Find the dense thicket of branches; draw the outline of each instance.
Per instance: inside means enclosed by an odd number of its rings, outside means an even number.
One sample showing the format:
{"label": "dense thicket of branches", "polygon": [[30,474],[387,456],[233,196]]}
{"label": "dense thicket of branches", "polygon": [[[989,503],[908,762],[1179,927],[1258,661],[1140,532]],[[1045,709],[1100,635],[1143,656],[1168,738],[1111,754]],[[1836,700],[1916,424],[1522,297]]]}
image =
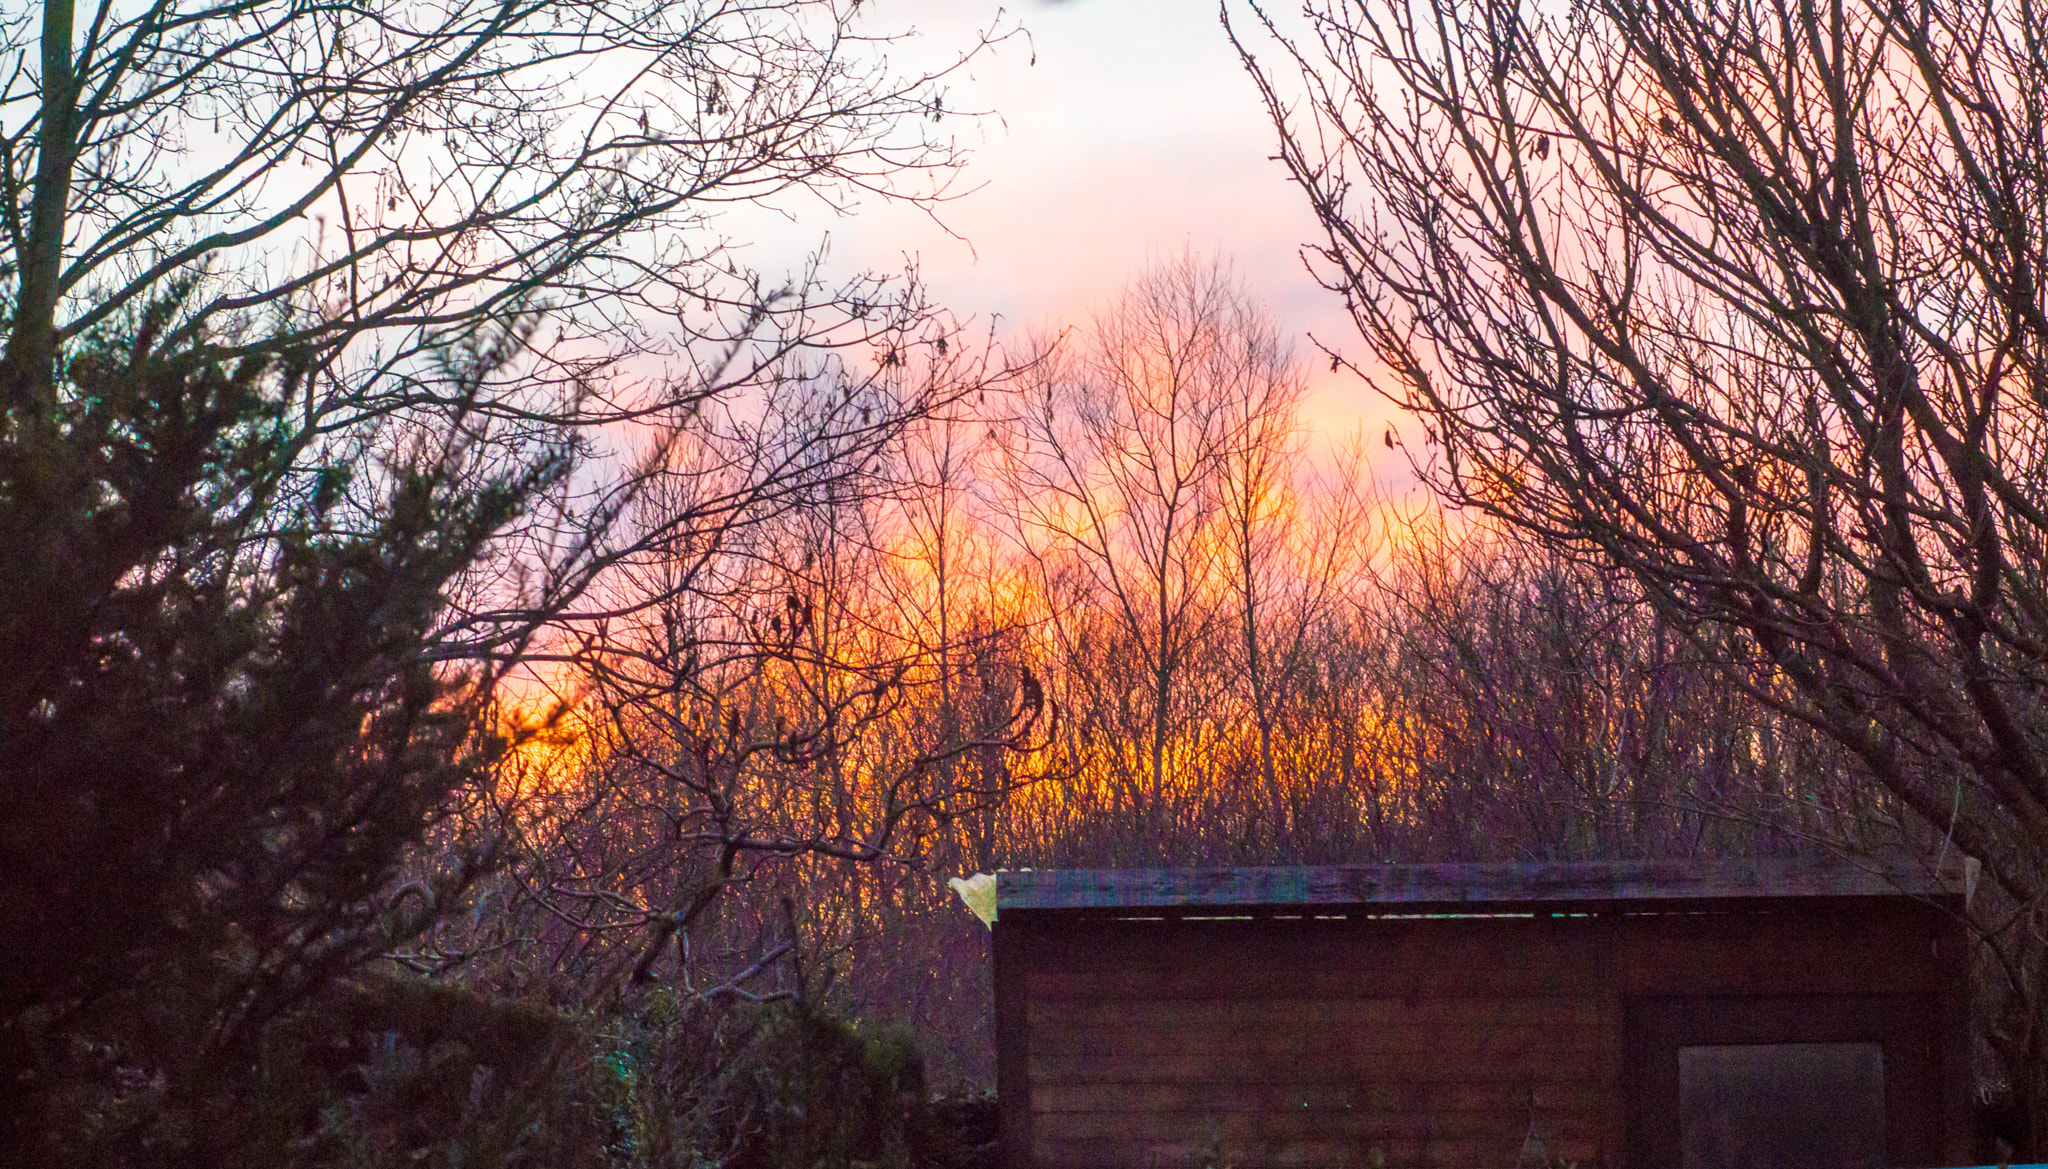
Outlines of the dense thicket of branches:
{"label": "dense thicket of branches", "polygon": [[1573,557],[1610,566],[1752,698],[1827,735],[1872,787],[1917,817],[1929,836],[1982,862],[1989,890],[1975,914],[2006,1006],[1990,1031],[2042,1134],[2048,1134],[2048,955],[2042,839],[2048,824],[2048,604],[2040,567],[2048,544],[2042,262],[2048,258],[2048,69],[2031,9],[1989,0],[1590,4],[1555,12],[1531,4],[1321,0],[1308,5],[1309,40],[1277,42],[1279,68],[1245,52],[1276,119],[1284,160],[1327,232],[1311,255],[1370,343],[1384,390],[1412,411],[1431,446],[1419,467],[1442,496],[1503,520]]}
{"label": "dense thicket of branches", "polygon": [[[381,1156],[352,1113],[393,1083],[460,1079],[450,1124],[487,1103],[512,1110],[450,1137],[401,1123],[405,1154],[563,1162],[517,1097],[553,1066],[566,1028],[511,1011],[498,1021],[535,1042],[493,1044],[477,1003],[347,981],[416,943],[524,833],[560,829],[506,771],[505,750],[548,712],[500,709],[498,684],[518,665],[579,659],[635,712],[608,724],[621,744],[655,720],[643,680],[659,618],[740,601],[709,570],[769,550],[757,528],[877,486],[868,464],[909,426],[973,392],[987,370],[922,359],[967,350],[913,285],[865,275],[762,277],[737,264],[722,207],[938,198],[956,162],[940,75],[896,73],[882,34],[853,1],[313,4],[282,0],[123,4],[53,0],[0,19],[0,647],[11,656],[0,711],[0,839],[5,937],[25,957],[0,982],[0,1161],[103,1163],[329,1163]],[[754,723],[720,757],[759,772],[860,737],[893,701],[873,682],[867,696],[825,695],[800,742]],[[736,665],[675,657],[673,679],[714,705],[754,661],[779,693],[799,686],[788,637]],[[910,783],[890,828],[852,830],[878,854],[945,802]],[[985,724],[994,750],[1028,724],[1031,704],[1007,692]],[[400,1033],[426,1053],[377,1052],[357,1028],[412,1010]],[[726,790],[701,774],[697,791],[718,808]]]}
{"label": "dense thicket of branches", "polygon": [[[1299,369],[1227,269],[1185,256],[1149,275],[965,417],[931,418],[876,455],[868,487],[766,517],[712,556],[660,560],[698,583],[616,634],[582,691],[590,731],[569,751],[527,758],[554,811],[532,820],[521,864],[490,887],[488,910],[441,930],[407,960],[504,991],[586,1001],[635,971],[662,990],[702,1003],[802,996],[919,1034],[939,1082],[992,1083],[985,935],[944,888],[945,877],[1007,866],[1059,867],[1649,857],[1894,847],[1912,838],[1890,803],[1855,780],[1838,744],[1751,703],[1722,680],[1716,662],[1631,593],[1622,578],[1369,487],[1358,443],[1312,448],[1298,409]],[[672,576],[621,584],[667,593]],[[1007,720],[1036,712],[1026,738]]]}
{"label": "dense thicket of branches", "polygon": [[[856,364],[947,335],[916,288],[869,274],[756,273],[737,262],[727,207],[853,208],[860,198],[939,199],[959,159],[944,108],[944,72],[901,74],[888,63],[889,33],[853,3],[813,0],[736,4],[705,0],[333,5],[274,0],[131,5],[61,0],[20,9],[0,22],[0,272],[10,307],[4,356],[39,417],[61,410],[66,347],[101,324],[131,318],[174,277],[187,288],[152,343],[170,350],[290,352],[305,372],[296,407],[309,445],[302,462],[340,465],[352,436],[389,418],[444,412],[443,356],[491,344],[514,319],[530,322],[462,408],[501,423],[500,443],[547,442],[569,427],[628,467],[729,399],[767,392],[827,353],[851,354]],[[525,522],[522,575],[465,592],[441,639],[443,655],[506,653],[626,553],[626,530],[612,526],[633,484],[581,477],[582,500],[540,499]],[[839,450],[887,430],[920,407],[873,402],[821,416],[810,435]],[[827,464],[822,456],[758,469],[767,477]],[[677,522],[718,522],[699,508]]]}
{"label": "dense thicket of branches", "polygon": [[[740,5],[698,0],[333,5],[274,0],[131,4],[61,2],[21,8],[5,21],[4,151],[0,151],[7,265],[21,310],[6,354],[46,380],[61,341],[130,310],[170,275],[210,273],[172,330],[229,315],[278,327],[237,341],[281,340],[322,356],[368,342],[393,367],[517,306],[544,303],[567,341],[546,351],[563,374],[630,348],[689,359],[691,341],[757,324],[716,311],[791,312],[802,298],[778,299],[731,263],[720,207],[788,197],[848,205],[865,190],[925,198],[957,161],[935,76],[898,76],[878,48],[888,35],[845,3],[799,0]],[[357,361],[336,375],[382,401],[401,389]]]}

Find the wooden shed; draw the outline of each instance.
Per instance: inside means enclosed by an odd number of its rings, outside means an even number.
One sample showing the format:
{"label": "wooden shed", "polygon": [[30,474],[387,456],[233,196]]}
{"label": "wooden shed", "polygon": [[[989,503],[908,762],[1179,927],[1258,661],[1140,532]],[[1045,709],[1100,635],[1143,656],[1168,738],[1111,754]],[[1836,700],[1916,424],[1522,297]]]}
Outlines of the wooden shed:
{"label": "wooden shed", "polygon": [[1353,1167],[1357,1169],[1827,1169],[1966,1164],[1970,1151],[1965,876],[1812,860],[1014,872],[999,874],[993,948],[1002,1140],[1006,1169]]}

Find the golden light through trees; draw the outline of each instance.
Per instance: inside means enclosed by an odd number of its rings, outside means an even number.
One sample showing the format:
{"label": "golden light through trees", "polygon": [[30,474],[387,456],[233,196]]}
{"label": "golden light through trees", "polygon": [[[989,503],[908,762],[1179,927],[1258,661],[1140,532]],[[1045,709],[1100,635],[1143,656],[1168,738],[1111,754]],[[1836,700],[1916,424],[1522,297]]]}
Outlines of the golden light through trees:
{"label": "golden light through trees", "polygon": [[[839,474],[737,519],[720,542],[645,560],[619,579],[621,620],[559,668],[585,739],[547,760],[552,777],[529,807],[528,852],[503,894],[554,977],[679,979],[726,994],[794,994],[791,945],[865,1011],[910,1020],[969,1077],[986,1074],[977,937],[944,891],[946,877],[994,868],[1657,855],[1786,848],[1804,836],[1897,832],[1891,809],[1841,780],[1840,760],[1809,732],[1756,714],[1596,569],[1543,554],[1416,498],[1394,499],[1371,486],[1376,435],[1316,445],[1299,417],[1301,374],[1279,331],[1220,264],[1185,253],[1134,279],[1122,298],[1053,339],[985,367],[991,373]],[[941,376],[947,365],[931,349],[886,372],[911,385]],[[477,940],[456,929],[419,955],[428,964],[472,952]],[[683,507],[715,490],[685,475],[649,508]]]}

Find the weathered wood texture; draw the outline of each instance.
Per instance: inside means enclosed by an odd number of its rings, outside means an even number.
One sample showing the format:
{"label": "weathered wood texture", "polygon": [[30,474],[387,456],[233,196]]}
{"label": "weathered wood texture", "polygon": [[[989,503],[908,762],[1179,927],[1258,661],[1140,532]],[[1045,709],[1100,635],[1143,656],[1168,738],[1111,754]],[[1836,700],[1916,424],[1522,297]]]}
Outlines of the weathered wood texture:
{"label": "weathered wood texture", "polygon": [[1102,870],[1006,871],[997,874],[998,912],[1032,909],[1149,909],[1228,912],[1230,908],[1341,906],[1383,912],[1409,907],[1601,904],[1809,897],[1967,895],[1975,881],[1970,862],[1954,861],[1937,872],[1909,862],[1856,864],[1829,858],[1767,858],[1717,861],[1657,861]]}
{"label": "weathered wood texture", "polygon": [[[1634,1166],[1646,1105],[1630,1089],[1644,1003],[1672,1004],[1655,1036],[1667,1044],[1692,1003],[1711,1018],[1716,996],[1797,1004],[1884,995],[1886,1018],[1953,1019],[1954,965],[1939,954],[1958,943],[1951,915],[1921,901],[1858,895],[1831,901],[1794,900],[1729,912],[1613,913],[1560,916],[1429,918],[1376,917],[1134,921],[1096,913],[1009,911],[998,920],[998,1031],[1022,1052],[1004,1048],[1005,1142],[1011,1169],[1129,1169],[1204,1165],[1445,1169]],[[1960,1050],[1931,1023],[1914,1046],[1896,1034],[1887,1058],[1927,1065],[1903,1072],[1925,1117],[1890,1146],[1928,1163],[1963,1154],[1960,1119],[1931,1085],[1960,1074]]]}

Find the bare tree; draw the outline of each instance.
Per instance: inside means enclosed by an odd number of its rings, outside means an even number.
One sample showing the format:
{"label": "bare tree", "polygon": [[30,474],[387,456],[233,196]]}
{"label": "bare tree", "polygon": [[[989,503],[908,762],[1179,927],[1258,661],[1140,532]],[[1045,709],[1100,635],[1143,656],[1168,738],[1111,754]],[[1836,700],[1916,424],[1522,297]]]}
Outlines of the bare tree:
{"label": "bare tree", "polygon": [[[977,388],[973,401],[962,400],[960,411],[934,411],[905,430],[899,456],[903,480],[878,539],[891,550],[879,580],[892,593],[888,609],[904,618],[901,633],[940,657],[936,713],[948,735],[979,716],[987,684],[974,691],[957,686],[948,660],[982,661],[991,653],[1016,656],[1028,621],[1015,603],[1002,599],[1015,569],[1000,562],[1001,540],[989,513],[985,390]],[[995,868],[1006,846],[997,829],[998,805],[990,803],[976,816],[962,819],[964,866],[974,872]],[[948,765],[977,769],[983,786],[999,786],[1012,757],[991,746]]]}
{"label": "bare tree", "polygon": [[1831,736],[1882,791],[1919,816],[1934,852],[1958,850],[1982,862],[1990,890],[1975,910],[2005,998],[1989,1032],[2033,1118],[2032,1144],[2048,1139],[2048,909],[2039,844],[2048,823],[2048,596],[2040,571],[2048,536],[2044,499],[2043,188],[2048,185],[2048,70],[2027,11],[1973,0],[1593,4],[1555,15],[1532,5],[1347,0],[1308,5],[1314,43],[1277,42],[1298,90],[1239,41],[1282,135],[1282,155],[1327,232],[1312,253],[1327,284],[1341,292],[1385,373],[1380,384],[1413,412],[1436,452],[1421,467],[1438,491],[1580,555],[1614,565],[1756,699]]}
{"label": "bare tree", "polygon": [[1247,402],[1240,438],[1227,463],[1223,525],[1229,551],[1228,590],[1234,599],[1241,695],[1257,733],[1257,758],[1272,846],[1281,852],[1299,823],[1297,794],[1283,774],[1300,770],[1298,760],[1278,758],[1316,749],[1296,720],[1297,708],[1315,686],[1320,641],[1336,621],[1338,611],[1354,599],[1381,547],[1362,434],[1340,441],[1321,461],[1311,461],[1297,404],[1306,387],[1298,369],[1290,365],[1277,392]]}
{"label": "bare tree", "polygon": [[[928,640],[887,580],[894,550],[879,539],[875,511],[917,484],[898,480],[905,402],[922,418],[979,389],[983,361],[956,350],[928,365],[895,364],[883,379],[857,382],[829,369],[781,386],[766,410],[715,427],[700,421],[690,441],[664,446],[670,462],[637,501],[633,521],[654,538],[620,565],[603,590],[612,612],[575,629],[576,715],[586,726],[585,763],[556,797],[522,877],[527,892],[573,929],[567,943],[614,959],[598,980],[616,985],[631,941],[630,980],[648,981],[672,940],[683,985],[699,972],[687,959],[736,885],[770,886],[797,903],[740,972],[697,994],[744,994],[743,981],[776,970],[776,959],[797,954],[796,906],[809,915],[829,900],[804,891],[832,866],[925,868],[936,851],[949,857],[952,828],[1025,781],[1008,769],[959,766],[1029,750],[1044,731],[1044,695],[1028,667],[981,652],[970,641]],[[766,879],[778,867],[806,874],[792,885]],[[841,413],[872,420],[851,439]]]}
{"label": "bare tree", "polygon": [[1098,709],[1116,712],[1142,745],[1140,804],[1155,811],[1177,779],[1171,755],[1189,696],[1182,674],[1223,627],[1218,609],[1229,553],[1223,523],[1234,459],[1242,477],[1248,447],[1280,442],[1300,386],[1276,330],[1234,283],[1227,267],[1185,254],[1142,276],[1069,347],[1058,348],[1031,373],[1015,417],[1001,427],[1003,496],[1052,609],[1049,625],[1075,662],[1080,641],[1096,634],[1064,602],[1082,597],[1101,603],[1096,617],[1133,653],[1137,685],[1114,665],[1099,678]]}
{"label": "bare tree", "polygon": [[6,24],[0,185],[6,192],[5,268],[17,283],[6,359],[47,389],[62,341],[124,311],[174,274],[210,273],[190,316],[222,326],[229,315],[269,326],[261,335],[329,352],[370,343],[378,359],[352,362],[357,379],[388,369],[516,306],[546,305],[566,341],[549,352],[568,370],[649,346],[675,354],[677,337],[722,336],[790,306],[734,269],[717,209],[797,192],[843,205],[862,192],[930,198],[954,163],[939,75],[896,76],[874,47],[888,38],[851,4],[816,0],[625,0],[322,5],[292,0],[222,0],[194,5],[52,2],[19,10]]}
{"label": "bare tree", "polygon": [[1293,490],[1305,439],[1298,415],[1299,400],[1306,387],[1298,367],[1288,360],[1271,321],[1263,322],[1271,335],[1261,343],[1273,348],[1257,375],[1264,382],[1231,399],[1229,428],[1236,436],[1223,460],[1221,522],[1228,548],[1227,587],[1234,596],[1246,694],[1257,735],[1258,760],[1275,836],[1286,833],[1286,815],[1275,758],[1276,680],[1269,632],[1279,624],[1269,610],[1280,602],[1293,566],[1285,562],[1293,548],[1288,537],[1299,509]]}
{"label": "bare tree", "polygon": [[[4,362],[11,400],[30,404],[31,438],[60,414],[66,347],[95,328],[130,317],[175,280],[181,314],[155,335],[158,346],[280,351],[308,370],[293,401],[304,465],[345,473],[349,434],[415,413],[506,420],[497,442],[541,439],[564,425],[588,432],[587,448],[618,442],[626,422],[671,429],[701,402],[771,386],[797,354],[885,347],[931,313],[916,289],[864,274],[831,283],[818,263],[781,279],[752,272],[737,262],[729,207],[850,209],[861,196],[936,201],[960,158],[946,125],[944,72],[900,75],[887,62],[888,30],[844,0],[595,0],[323,5],[295,0],[220,0],[192,5],[51,0],[0,20],[0,279],[12,280]],[[449,653],[504,653],[589,583],[620,550],[599,536],[627,499],[589,495],[533,515],[524,590],[473,593],[466,617],[445,630]],[[442,355],[493,344],[512,320],[535,320],[463,404],[445,400]]]}

